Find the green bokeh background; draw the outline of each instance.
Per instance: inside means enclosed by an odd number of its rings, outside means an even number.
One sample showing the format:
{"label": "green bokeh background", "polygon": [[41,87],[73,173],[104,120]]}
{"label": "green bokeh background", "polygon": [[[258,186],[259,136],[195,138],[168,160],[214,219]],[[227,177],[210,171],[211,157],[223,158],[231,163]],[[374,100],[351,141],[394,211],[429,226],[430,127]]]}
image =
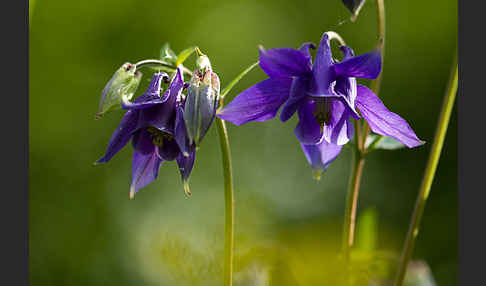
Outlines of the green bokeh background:
{"label": "green bokeh background", "polygon": [[[191,179],[192,198],[185,198],[175,162],[162,165],[158,180],[141,190],[131,202],[128,197],[131,167],[131,148],[125,148],[108,164],[96,167],[91,164],[104,153],[108,141],[123,113],[116,111],[95,122],[100,92],[113,73],[122,63],[157,57],[162,44],[169,41],[174,50],[179,51],[188,46],[197,45],[208,55],[224,86],[243,69],[258,59],[257,45],[261,44],[268,48],[287,46],[296,48],[306,41],[318,42],[323,32],[333,30],[339,32],[358,55],[375,47],[376,14],[373,0],[367,0],[356,23],[349,22],[349,13],[339,0],[317,1],[294,0],[246,1],[72,1],[50,0],[31,0],[30,31],[30,269],[32,285],[217,285],[220,277],[224,211],[221,160],[215,127],[211,128],[199,151]],[[236,269],[245,268],[246,260],[252,261],[250,275],[263,277],[267,268],[278,269],[271,285],[330,285],[331,270],[340,244],[341,226],[352,150],[346,148],[318,182],[312,179],[312,173],[293,133],[297,121],[294,117],[286,125],[275,119],[262,123],[250,123],[240,127],[229,124],[236,193]],[[397,253],[401,248],[432,140],[457,40],[457,1],[411,1],[386,1],[387,31],[383,83],[380,96],[388,108],[406,118],[420,138],[428,142],[425,146],[410,150],[374,152],[367,157],[357,215],[374,208],[377,218],[376,248]],[[414,257],[428,262],[438,286],[457,285],[457,118],[455,110],[425,214]],[[231,97],[267,76],[257,68],[236,86]],[[150,70],[144,70],[143,89],[148,83]],[[243,283],[242,274],[235,273],[239,285],[259,285]],[[186,65],[193,66],[193,56]]]}

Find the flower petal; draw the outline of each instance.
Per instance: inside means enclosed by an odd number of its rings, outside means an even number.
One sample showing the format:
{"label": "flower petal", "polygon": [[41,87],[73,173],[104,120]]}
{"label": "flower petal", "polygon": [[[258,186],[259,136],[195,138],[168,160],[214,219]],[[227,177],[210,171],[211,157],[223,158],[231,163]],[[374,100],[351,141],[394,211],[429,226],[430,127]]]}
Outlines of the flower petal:
{"label": "flower petal", "polygon": [[[355,102],[357,94],[357,83],[355,77],[349,77],[340,75],[342,76],[336,76],[336,82],[335,80],[334,90],[336,94],[341,95],[347,105],[351,111],[351,115],[354,119],[359,120],[361,115],[356,111]],[[351,47],[345,46],[341,46],[340,49],[343,53],[343,61],[348,59],[354,57],[354,52]]]}
{"label": "flower petal", "polygon": [[330,90],[330,85],[335,79],[334,71],[331,68],[334,62],[332,58],[332,54],[330,46],[330,41],[327,33],[324,33],[320,42],[318,50],[315,57],[315,60],[312,72],[312,96],[328,96],[332,94]]}
{"label": "flower petal", "polygon": [[308,101],[301,104],[298,109],[299,121],[294,131],[294,133],[298,139],[302,144],[317,144],[321,142],[323,138],[321,128],[315,117],[313,113],[314,103],[313,101]]}
{"label": "flower petal", "polygon": [[347,143],[352,137],[354,132],[354,127],[350,119],[351,112],[349,108],[339,99],[331,99],[331,117],[328,123],[324,125],[323,131],[325,140],[330,143],[339,145],[343,145]]}
{"label": "flower petal", "polygon": [[108,144],[107,150],[104,156],[94,163],[99,164],[108,162],[113,156],[127,144],[132,136],[132,134],[136,129],[139,112],[134,110],[135,111],[127,111],[123,117],[120,124],[112,135]]}
{"label": "flower petal", "polygon": [[360,118],[359,114],[356,110],[356,103],[355,103],[357,95],[357,83],[355,77],[349,77],[339,76],[336,80],[334,87],[335,94],[341,95],[347,105],[351,111],[351,116],[357,120],[361,119]]}
{"label": "flower petal", "polygon": [[422,145],[426,142],[419,139],[405,120],[398,115],[388,110],[377,96],[369,89],[366,86],[358,85],[357,90],[358,94],[356,103],[359,110],[368,123],[372,131],[378,134],[392,137],[410,148]]}
{"label": "flower petal", "polygon": [[270,78],[259,83],[249,88],[241,93],[222,110],[216,115],[223,119],[231,122],[236,125],[240,125],[252,121],[264,121],[273,118],[282,104],[286,101],[289,96],[290,87],[292,82],[292,78]]}
{"label": "flower petal", "polygon": [[187,131],[184,118],[183,119],[184,110],[184,106],[180,105],[176,107],[176,117],[175,126],[174,137],[178,145],[180,150],[183,154],[184,156],[188,156],[191,149],[191,146],[187,135]]}
{"label": "flower petal", "polygon": [[164,72],[160,72],[155,74],[154,74],[148,87],[144,94],[139,97],[132,102],[130,102],[128,98],[124,95],[120,94],[122,100],[121,103],[123,108],[128,110],[133,109],[140,109],[163,103],[166,99],[160,98],[160,89],[161,83],[164,78],[168,78],[168,75]]}
{"label": "flower petal", "polygon": [[183,85],[182,75],[180,69],[177,69],[176,75],[172,81],[168,89],[162,98],[166,98],[165,102],[151,107],[146,108],[140,111],[140,117],[138,127],[143,127],[151,125],[162,131],[172,134],[174,133],[175,115],[175,109],[177,100],[179,96],[182,91]]}
{"label": "flower petal", "polygon": [[345,46],[341,46],[340,49],[341,50],[343,54],[343,58],[342,61],[344,61],[350,58],[354,57],[354,52],[351,47]]}
{"label": "flower petal", "polygon": [[282,48],[266,50],[261,46],[259,47],[260,55],[259,63],[262,70],[270,77],[283,77],[302,76],[311,72],[311,66],[307,57],[306,54],[298,50],[287,48]]}
{"label": "flower petal", "polygon": [[195,149],[189,153],[189,156],[184,156],[181,154],[177,157],[177,161],[182,180],[184,185],[184,189],[187,195],[191,194],[188,183],[189,177],[193,168],[196,153]]}
{"label": "flower petal", "polygon": [[134,133],[132,141],[132,146],[138,153],[146,155],[147,154],[154,152],[154,146],[152,137],[153,135],[145,128],[141,129],[140,129]]}
{"label": "flower petal", "polygon": [[309,80],[304,77],[294,77],[290,88],[290,92],[289,97],[284,104],[281,112],[280,113],[280,121],[284,122],[291,118],[296,111],[298,107],[306,97],[306,93],[309,85]]}
{"label": "flower petal", "polygon": [[[140,154],[135,149],[133,153],[132,166],[132,174],[130,190],[130,198],[134,197],[136,192],[156,179],[158,175],[159,170],[162,160],[153,152],[146,154]],[[156,148],[156,146],[153,147]]]}
{"label": "flower petal", "polygon": [[359,56],[349,58],[339,63],[334,64],[333,68],[336,74],[341,76],[354,77],[373,79],[377,78],[381,70],[381,53],[376,50],[363,54]]}
{"label": "flower petal", "polygon": [[316,47],[317,46],[313,43],[311,42],[307,42],[303,44],[302,44],[298,51],[300,51],[305,55],[308,60],[308,63],[311,68],[312,65],[312,57],[310,53],[310,49],[315,49]]}
{"label": "flower petal", "polygon": [[169,139],[165,138],[164,137],[162,147],[158,147],[158,155],[165,161],[173,161],[180,154],[180,150],[176,142],[173,138]]}
{"label": "flower petal", "polygon": [[338,145],[329,143],[322,139],[322,142],[316,145],[307,145],[300,143],[303,150],[307,160],[311,166],[314,170],[319,172],[327,169],[331,162],[336,159],[342,149],[342,145]]}
{"label": "flower petal", "polygon": [[180,68],[176,68],[176,73],[167,90],[162,97],[164,101],[173,96],[176,97],[181,93],[184,84],[182,71]]}

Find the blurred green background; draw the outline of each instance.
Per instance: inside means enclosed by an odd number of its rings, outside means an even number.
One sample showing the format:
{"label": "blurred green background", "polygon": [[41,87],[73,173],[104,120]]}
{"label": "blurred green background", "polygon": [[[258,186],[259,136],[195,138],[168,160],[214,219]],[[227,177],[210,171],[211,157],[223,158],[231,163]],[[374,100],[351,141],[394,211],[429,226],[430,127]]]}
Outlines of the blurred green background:
{"label": "blurred green background", "polygon": [[[340,1],[271,0],[267,1],[86,1],[30,0],[30,269],[32,285],[218,285],[221,274],[224,210],[221,159],[215,126],[211,129],[201,146],[191,178],[192,198],[185,198],[176,165],[173,161],[162,166],[158,180],[143,189],[130,201],[131,148],[125,148],[108,164],[96,167],[91,164],[104,153],[108,141],[123,113],[114,111],[98,121],[94,120],[102,88],[121,63],[157,57],[162,44],[168,41],[176,52],[196,44],[209,56],[223,86],[242,70],[258,59],[258,44],[271,48],[286,46],[296,48],[306,41],[318,42],[323,32],[333,30],[339,32],[358,55],[371,50],[375,44],[376,18],[374,0],[368,0],[355,23],[349,22],[349,13]],[[284,124],[275,119],[262,123],[250,123],[238,128],[229,124],[236,193],[236,285],[327,285],[332,285],[337,273],[345,195],[350,168],[351,150],[346,148],[319,181],[315,180],[293,133],[297,119]],[[360,249],[377,250],[379,254],[364,264],[373,268],[361,271],[364,276],[377,272],[395,271],[394,263],[385,271],[377,257],[394,257],[401,249],[432,140],[457,40],[457,1],[411,1],[386,1],[387,32],[383,82],[380,96],[388,108],[404,117],[427,144],[414,150],[376,151],[368,156],[359,201],[357,242]],[[454,111],[437,174],[425,213],[414,257],[427,263],[438,285],[457,285],[457,118]],[[231,97],[266,77],[260,69],[255,69],[232,91]],[[150,71],[144,70],[141,91],[149,83]],[[195,61],[192,56],[185,64],[192,67]]]}

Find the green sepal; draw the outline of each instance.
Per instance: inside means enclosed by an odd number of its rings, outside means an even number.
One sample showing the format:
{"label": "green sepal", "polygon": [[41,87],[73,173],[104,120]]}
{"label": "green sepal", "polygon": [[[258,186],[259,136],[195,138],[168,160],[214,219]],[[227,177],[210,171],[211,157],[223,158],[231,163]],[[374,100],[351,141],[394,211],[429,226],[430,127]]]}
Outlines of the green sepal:
{"label": "green sepal", "polygon": [[201,141],[209,129],[214,119],[218,105],[220,90],[220,83],[219,78],[216,73],[209,71],[203,74],[197,69],[193,74],[187,91],[187,95],[184,110],[184,119],[186,124],[187,134],[190,144],[194,142],[196,146],[199,146]]}
{"label": "green sepal", "polygon": [[136,70],[136,66],[130,63],[125,63],[117,70],[109,81],[104,88],[101,95],[98,114],[97,113],[96,119],[98,119],[106,113],[110,111],[121,109],[121,104],[122,96],[126,97],[127,99],[131,99],[135,93],[141,81],[142,73]]}
{"label": "green sepal", "polygon": [[196,48],[192,47],[190,47],[185,49],[178,54],[176,62],[176,66],[178,66],[182,64],[195,50],[194,49]]}

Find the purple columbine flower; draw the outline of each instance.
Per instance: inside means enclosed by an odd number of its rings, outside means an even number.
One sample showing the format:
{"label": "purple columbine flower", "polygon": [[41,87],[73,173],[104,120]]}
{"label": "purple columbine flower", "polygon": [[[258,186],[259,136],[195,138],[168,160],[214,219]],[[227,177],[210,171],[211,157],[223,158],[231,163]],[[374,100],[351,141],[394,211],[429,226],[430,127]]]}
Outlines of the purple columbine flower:
{"label": "purple columbine flower", "polygon": [[221,111],[216,115],[223,119],[239,125],[252,121],[263,121],[273,118],[281,107],[280,120],[284,122],[290,119],[297,111],[299,120],[294,132],[301,144],[306,156],[313,168],[324,170],[336,157],[342,146],[352,138],[354,130],[351,118],[358,120],[362,116],[367,120],[373,132],[394,138],[411,148],[422,144],[405,120],[388,110],[374,93],[366,87],[356,83],[356,77],[371,79],[375,79],[381,71],[381,55],[379,51],[372,51],[355,57],[352,49],[345,46],[340,47],[344,55],[342,62],[334,60],[331,52],[329,35],[324,32],[313,64],[310,50],[315,48],[314,43],[305,43],[299,49],[283,48],[266,50],[260,46],[260,67],[270,78],[259,83],[241,93]]}
{"label": "purple columbine flower", "polygon": [[162,81],[168,81],[167,73],[156,73],[153,77],[150,84],[145,93],[131,103],[126,97],[122,98],[122,107],[127,110],[120,124],[110,139],[107,150],[104,156],[95,163],[99,164],[107,162],[131,140],[134,149],[132,163],[132,174],[130,190],[130,198],[133,198],[137,191],[157,178],[160,165],[165,161],[177,161],[186,194],[190,195],[188,184],[189,176],[192,170],[195,158],[195,147],[189,144],[183,117],[183,110],[185,102],[182,92],[184,85],[181,69],[177,69],[175,76],[166,92],[161,97],[160,90]]}

